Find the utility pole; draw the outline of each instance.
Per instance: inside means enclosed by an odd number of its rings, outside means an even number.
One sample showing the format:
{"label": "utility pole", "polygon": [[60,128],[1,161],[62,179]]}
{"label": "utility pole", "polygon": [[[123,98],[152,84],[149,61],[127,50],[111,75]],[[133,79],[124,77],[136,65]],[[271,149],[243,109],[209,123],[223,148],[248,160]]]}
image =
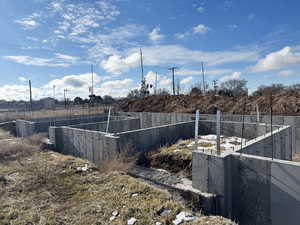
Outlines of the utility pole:
{"label": "utility pole", "polygon": [[202,76],[203,90],[203,95],[205,95],[205,85],[204,72],[204,64],[205,63],[201,62],[202,68]]}
{"label": "utility pole", "polygon": [[55,100],[55,90],[56,86],[54,84],[53,86],[53,97]]}
{"label": "utility pole", "polygon": [[143,57],[142,50],[140,47],[140,58],[141,74],[141,93],[142,97],[146,97],[144,96],[146,95],[148,90],[147,91],[146,81],[144,75],[143,61]]}
{"label": "utility pole", "polygon": [[175,70],[178,68],[176,67],[172,67],[167,69],[172,71],[172,81],[173,91],[173,95],[175,95],[175,85],[174,76]]}
{"label": "utility pole", "polygon": [[216,96],[217,92],[217,88],[218,88],[217,84],[218,80],[213,80],[214,93]]}
{"label": "utility pole", "polygon": [[31,82],[31,80],[29,80],[29,85],[30,99],[30,108],[32,112],[33,109],[32,96]]}
{"label": "utility pole", "polygon": [[66,92],[69,90],[65,89],[64,90],[64,98],[65,108],[66,110],[67,105]]}
{"label": "utility pole", "polygon": [[91,93],[92,97],[94,94],[94,85],[93,72],[93,64],[91,64],[91,72],[92,80]]}

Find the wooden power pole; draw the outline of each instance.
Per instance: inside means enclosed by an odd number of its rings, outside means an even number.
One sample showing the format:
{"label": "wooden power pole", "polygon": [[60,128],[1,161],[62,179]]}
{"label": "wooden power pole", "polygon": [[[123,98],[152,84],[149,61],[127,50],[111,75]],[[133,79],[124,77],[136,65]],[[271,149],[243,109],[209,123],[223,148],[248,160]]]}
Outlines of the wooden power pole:
{"label": "wooden power pole", "polygon": [[30,94],[29,92],[30,96],[30,106],[31,112],[33,110],[33,106],[32,97],[32,93],[31,84],[31,80],[29,80],[29,90]]}

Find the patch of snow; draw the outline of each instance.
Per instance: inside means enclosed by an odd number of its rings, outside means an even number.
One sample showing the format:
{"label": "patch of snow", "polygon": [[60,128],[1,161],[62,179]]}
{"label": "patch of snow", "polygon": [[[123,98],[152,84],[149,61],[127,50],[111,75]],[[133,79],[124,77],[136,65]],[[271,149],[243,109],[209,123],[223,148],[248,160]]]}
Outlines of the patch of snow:
{"label": "patch of snow", "polygon": [[165,216],[171,213],[171,210],[165,209],[160,213],[160,216]]}
{"label": "patch of snow", "polygon": [[135,224],[137,220],[133,217],[131,218],[127,221],[127,224],[129,225],[134,225]]}
{"label": "patch of snow", "polygon": [[118,216],[119,212],[118,214],[118,211],[115,211],[111,214],[114,216]]}
{"label": "patch of snow", "polygon": [[177,216],[176,214],[176,219],[172,221],[174,223],[172,224],[178,225],[185,221],[188,221],[195,220],[197,217],[190,213],[186,212],[182,212],[184,211],[180,212]]}
{"label": "patch of snow", "polygon": [[155,225],[162,225],[162,223],[160,222],[156,222]]}
{"label": "patch of snow", "polygon": [[86,163],[84,167],[77,167],[76,171],[79,172],[84,172],[88,171],[88,163],[87,165]]}
{"label": "patch of snow", "polygon": [[112,221],[116,218],[116,216],[112,216],[112,218],[111,216],[109,220]]}
{"label": "patch of snow", "polygon": [[132,193],[132,197],[134,197],[138,196],[138,193],[134,193],[133,195]]}

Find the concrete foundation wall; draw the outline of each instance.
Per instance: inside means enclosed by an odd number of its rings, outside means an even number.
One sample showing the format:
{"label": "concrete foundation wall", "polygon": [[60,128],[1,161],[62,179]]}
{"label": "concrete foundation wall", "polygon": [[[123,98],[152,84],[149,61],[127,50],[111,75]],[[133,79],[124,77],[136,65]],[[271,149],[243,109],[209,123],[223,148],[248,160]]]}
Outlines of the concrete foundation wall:
{"label": "concrete foundation wall", "polygon": [[300,163],[274,159],[263,157],[236,153],[220,156],[211,155],[197,151],[199,152],[193,152],[193,187],[203,191],[209,192],[217,195],[219,209],[217,213],[237,221],[240,225],[279,225],[284,224],[295,225],[299,224],[300,200]]}
{"label": "concrete foundation wall", "polygon": [[147,152],[158,148],[162,146],[169,145],[173,144],[180,139],[186,139],[194,137],[194,132],[195,122],[183,122],[181,123],[161,126],[155,127],[136,130],[120,133],[115,134],[120,138],[120,150],[129,150],[133,152]]}
{"label": "concrete foundation wall", "polygon": [[246,144],[242,149],[237,151],[237,152],[245,154],[254,155],[260,156],[285,160],[292,160],[292,150],[293,152],[292,145],[292,128],[289,126],[285,126],[273,131],[271,136],[271,132],[270,132],[248,142]]}
{"label": "concrete foundation wall", "polygon": [[[171,113],[163,113],[141,112],[120,112],[119,115],[127,115],[141,118],[141,128],[145,128],[155,126],[165,125],[169,122],[174,123],[188,121],[195,119],[195,114]],[[292,131],[293,135],[292,139],[293,153],[300,153],[300,116],[273,116],[273,124],[280,125],[288,125],[292,127]],[[221,120],[225,121],[242,122],[243,116],[241,115],[237,115],[221,114]],[[249,123],[256,123],[257,119],[256,115],[245,115],[244,118],[244,122]],[[200,119],[209,120],[215,120],[216,115],[212,114],[200,114]],[[269,124],[271,120],[269,115],[261,115],[259,121],[260,123],[264,123]],[[271,127],[266,126],[267,131],[268,133]]]}
{"label": "concrete foundation wall", "polygon": [[0,129],[2,129],[9,132],[11,134],[15,136],[16,136],[16,122],[14,121],[10,121],[8,122],[4,122],[0,123]]}
{"label": "concrete foundation wall", "polygon": [[[273,124],[280,125],[286,125],[291,126],[293,135],[292,139],[293,153],[300,153],[300,116],[273,116]],[[221,116],[221,120],[225,121],[229,121],[242,122],[243,115],[234,115],[222,114]],[[263,115],[259,117],[259,122],[262,123],[270,124],[271,120],[270,116],[268,115]],[[247,122],[257,122],[257,116],[255,115],[245,115],[244,117],[244,121]],[[215,115],[209,114],[202,114],[201,113],[200,118],[208,120],[215,120]]]}
{"label": "concrete foundation wall", "polygon": [[[135,130],[140,129],[140,119],[138,118],[130,118],[122,120],[116,120],[116,116],[115,119],[115,120],[110,121],[109,124],[108,133],[114,133],[123,132],[131,130]],[[71,126],[70,127],[82,129],[87,130],[91,130],[95,131],[106,132],[107,125],[107,121],[103,122],[95,123],[82,124]]]}
{"label": "concrete foundation wall", "polygon": [[[37,133],[48,132],[49,127],[52,126],[68,126],[78,124],[94,122],[102,122],[107,120],[107,116],[75,116],[78,118],[67,119],[66,116],[64,121],[61,117],[58,121],[56,118],[52,118],[52,121],[48,120],[47,118],[43,118],[43,120],[38,122],[21,120],[17,120],[16,123],[17,131],[17,135],[21,137],[25,137],[30,136]],[[112,116],[110,120],[115,120],[122,119],[125,117],[116,117]]]}
{"label": "concrete foundation wall", "polygon": [[[242,137],[242,133],[243,125],[244,129],[243,138],[249,139],[253,139],[267,133],[270,129],[270,126],[266,126],[265,124],[249,123],[244,123],[244,125],[239,122],[231,122],[223,121],[221,122],[220,131],[221,135],[227,136],[231,136]],[[199,123],[199,134],[203,135],[210,134],[216,134],[216,122],[212,120],[200,120]],[[273,125],[273,129],[275,132],[275,130],[280,128],[281,127],[277,125]]]}
{"label": "concrete foundation wall", "polygon": [[192,114],[172,113],[162,113],[142,112],[119,112],[119,115],[127,116],[136,117],[141,119],[141,128],[146,128],[171,124],[174,124],[182,122],[187,122],[193,120],[194,115]]}
{"label": "concrete foundation wall", "polygon": [[16,132],[18,137],[25,137],[30,136],[36,133],[36,131],[35,127],[34,122],[27,121],[23,120],[17,120],[16,123]]}
{"label": "concrete foundation wall", "polygon": [[49,127],[49,134],[51,142],[54,143],[55,147],[57,151],[63,154],[73,155],[74,156],[87,159],[95,163],[99,163],[102,161],[108,160],[114,157],[118,152],[118,137],[113,136],[106,133],[95,131],[79,129],[75,128],[63,127]]}
{"label": "concrete foundation wall", "polygon": [[[194,135],[194,122],[185,122],[181,123],[156,127],[129,131],[112,134],[108,134],[103,132],[66,127],[49,127],[49,133],[50,141],[54,144],[56,149],[63,154],[68,154],[88,159],[94,162],[100,162],[109,159],[118,152],[124,152],[131,154],[147,152],[158,148],[162,146],[174,144],[176,142],[180,139],[192,138]],[[125,123],[131,123],[135,126],[140,126],[139,119],[126,120]],[[111,121],[117,123],[124,123],[124,121]]]}
{"label": "concrete foundation wall", "polygon": [[26,121],[37,122],[46,122],[61,121],[76,119],[91,119],[91,123],[93,120],[93,118],[98,117],[106,117],[107,115],[107,113],[100,113],[98,114],[93,114],[75,115],[66,116],[56,117],[45,117],[41,118],[29,119]]}

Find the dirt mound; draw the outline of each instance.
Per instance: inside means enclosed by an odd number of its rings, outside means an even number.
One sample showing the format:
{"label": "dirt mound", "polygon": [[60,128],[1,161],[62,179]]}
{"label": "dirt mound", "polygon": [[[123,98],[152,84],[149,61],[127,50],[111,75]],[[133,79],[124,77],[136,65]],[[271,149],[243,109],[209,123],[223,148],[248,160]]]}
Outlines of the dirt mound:
{"label": "dirt mound", "polygon": [[[257,103],[261,114],[270,114],[270,96],[259,96],[237,97],[211,96],[213,95],[203,96],[177,95],[178,96],[164,95],[155,95],[142,98],[133,98],[121,100],[118,106],[118,109],[123,111],[146,112],[167,112],[190,113],[194,113],[198,108],[201,113],[214,113],[215,104],[223,113],[238,114],[242,114],[245,106],[245,114],[256,114],[256,107]],[[273,115],[300,115],[300,94],[298,93],[285,92],[273,95]]]}

